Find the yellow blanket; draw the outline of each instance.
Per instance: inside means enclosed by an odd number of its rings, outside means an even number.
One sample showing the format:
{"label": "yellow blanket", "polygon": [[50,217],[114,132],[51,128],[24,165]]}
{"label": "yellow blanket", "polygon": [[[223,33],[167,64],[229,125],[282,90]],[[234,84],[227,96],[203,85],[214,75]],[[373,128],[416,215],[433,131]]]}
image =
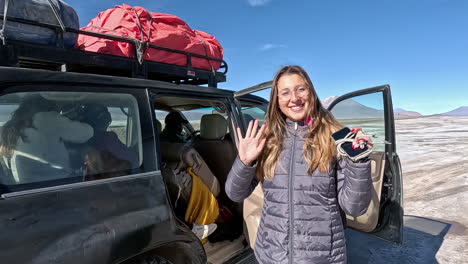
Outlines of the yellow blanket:
{"label": "yellow blanket", "polygon": [[201,225],[207,225],[215,222],[219,214],[219,209],[218,204],[216,199],[205,184],[201,180],[193,171],[192,168],[188,168],[187,171],[192,177],[192,189],[190,198],[188,206],[186,212],[185,217],[185,221],[189,223],[193,223],[194,222]]}

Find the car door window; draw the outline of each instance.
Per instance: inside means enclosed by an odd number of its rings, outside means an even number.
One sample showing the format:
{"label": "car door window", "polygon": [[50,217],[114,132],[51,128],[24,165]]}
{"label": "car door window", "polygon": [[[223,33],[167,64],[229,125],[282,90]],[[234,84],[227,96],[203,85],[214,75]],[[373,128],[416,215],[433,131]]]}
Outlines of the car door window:
{"label": "car door window", "polygon": [[[267,82],[248,88],[238,92],[243,95],[236,95],[237,101],[240,108],[239,112],[242,124],[247,128],[249,121],[259,119],[259,126],[261,126],[265,120],[265,117],[268,106],[268,99],[270,94],[271,88],[270,89],[271,82]],[[244,93],[250,90],[252,91],[246,94]]]}
{"label": "car door window", "polygon": [[385,151],[385,126],[383,96],[381,92],[377,93],[367,94],[358,96],[343,100],[332,109],[331,112],[336,119],[344,126],[351,128],[357,127],[361,127],[366,134],[370,135],[375,143],[374,147],[374,151]]}
{"label": "car door window", "polygon": [[200,131],[201,120],[204,115],[213,114],[213,113],[217,113],[212,106],[207,108],[203,108],[191,110],[182,111],[182,114],[186,117],[190,124],[194,132],[195,131]]}
{"label": "car door window", "polygon": [[265,119],[265,110],[262,106],[248,105],[243,105],[241,109],[242,116],[243,120],[245,126],[248,126],[248,124],[251,120],[255,120],[258,119],[259,121],[259,126],[260,126],[264,123]]}
{"label": "car door window", "polygon": [[136,98],[130,94],[120,93],[66,92],[38,91],[36,92],[21,92],[4,95],[0,97],[0,123],[1,127],[0,140],[0,185],[2,193],[34,189],[84,181],[95,180],[131,174],[137,172],[132,170],[141,166],[142,162],[142,143],[139,108]]}

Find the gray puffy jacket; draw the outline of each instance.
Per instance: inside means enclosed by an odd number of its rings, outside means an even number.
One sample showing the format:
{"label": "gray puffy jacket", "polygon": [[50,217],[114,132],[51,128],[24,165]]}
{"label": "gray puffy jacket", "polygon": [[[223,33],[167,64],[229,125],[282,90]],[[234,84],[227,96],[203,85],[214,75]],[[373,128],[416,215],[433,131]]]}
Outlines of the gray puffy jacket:
{"label": "gray puffy jacket", "polygon": [[[337,161],[328,173],[316,170],[311,174],[307,173],[308,166],[303,154],[304,137],[307,131],[307,126],[288,120],[282,149],[273,179],[269,180],[263,180],[264,204],[255,246],[255,254],[259,263],[346,263],[346,249],[344,233],[344,227],[340,213],[342,209],[347,215],[356,216],[364,214],[371,200],[371,180],[370,161],[354,163],[345,157]],[[228,176],[226,184],[226,193],[233,201],[240,202],[250,195],[258,182],[255,178],[256,167],[245,166],[237,157]]]}

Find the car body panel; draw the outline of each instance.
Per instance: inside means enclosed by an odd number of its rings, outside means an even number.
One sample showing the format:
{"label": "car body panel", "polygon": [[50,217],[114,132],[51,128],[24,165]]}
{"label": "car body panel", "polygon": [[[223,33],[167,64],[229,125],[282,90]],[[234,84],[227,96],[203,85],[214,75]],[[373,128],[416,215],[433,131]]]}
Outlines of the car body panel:
{"label": "car body panel", "polygon": [[[171,84],[142,80],[133,80],[129,78],[107,77],[85,74],[54,72],[40,70],[5,68],[0,66],[0,91],[1,95],[19,92],[34,91],[84,91],[101,93],[114,92],[130,93],[137,99],[139,108],[143,159],[141,167],[133,170],[131,175],[85,182],[80,179],[54,186],[3,193],[0,199],[0,231],[5,239],[0,240],[0,259],[6,263],[118,263],[152,250],[168,243],[181,242],[193,245],[203,250],[200,242],[197,237],[174,217],[172,209],[159,167],[158,156],[153,128],[152,115],[147,88],[148,83],[168,89]],[[28,74],[27,82],[23,77]]]}
{"label": "car body panel", "polygon": [[[0,231],[6,239],[0,240],[0,258],[7,263],[51,263],[59,260],[64,263],[109,263],[168,242],[165,238],[172,238],[177,236],[170,211],[171,209],[167,202],[165,189],[160,172],[155,172],[121,177],[90,182],[79,183],[15,193],[11,193],[0,201],[1,219]],[[180,235],[180,240],[187,240],[184,236]]]}

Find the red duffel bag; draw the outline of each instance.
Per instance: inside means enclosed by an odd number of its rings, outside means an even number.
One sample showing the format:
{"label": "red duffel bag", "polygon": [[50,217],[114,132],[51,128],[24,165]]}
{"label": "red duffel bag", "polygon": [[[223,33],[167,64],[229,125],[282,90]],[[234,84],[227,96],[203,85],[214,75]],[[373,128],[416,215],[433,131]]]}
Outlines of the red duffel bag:
{"label": "red duffel bag", "polygon": [[[125,4],[123,4],[99,13],[89,24],[81,29],[88,31],[127,37],[152,44],[158,46],[187,52],[218,59],[222,59],[223,55],[223,50],[216,38],[204,32],[196,30],[192,30],[183,20],[174,15],[161,13],[149,12],[145,9],[137,6],[133,7]],[[129,57],[133,57],[135,52],[134,45],[129,43],[80,34],[78,38],[78,48],[82,50]],[[187,66],[187,56],[183,54],[152,48],[143,49],[144,55],[142,59],[184,66]],[[221,65],[220,61],[209,60],[192,56],[192,67],[209,70],[217,70]]]}

